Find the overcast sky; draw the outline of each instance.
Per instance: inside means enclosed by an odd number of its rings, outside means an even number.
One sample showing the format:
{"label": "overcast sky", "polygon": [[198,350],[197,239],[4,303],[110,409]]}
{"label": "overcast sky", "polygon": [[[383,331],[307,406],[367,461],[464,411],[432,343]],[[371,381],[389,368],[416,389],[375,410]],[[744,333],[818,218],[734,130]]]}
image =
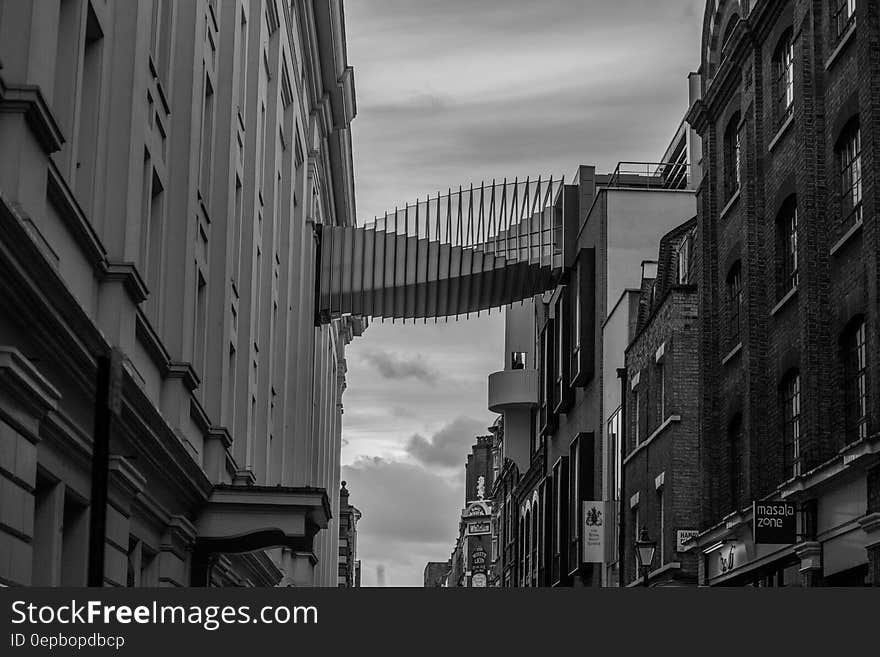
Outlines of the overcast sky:
{"label": "overcast sky", "polygon": [[[355,67],[358,114],[352,125],[358,214],[361,222],[442,189],[508,176],[569,176],[582,162],[610,172],[619,161],[656,161],[664,152],[687,108],[687,74],[698,67],[703,0],[347,0],[345,4],[349,62]],[[463,498],[463,464],[476,435],[485,435],[494,418],[486,409],[487,375],[503,368],[503,318],[496,312],[476,319],[424,324],[374,323],[348,350],[348,388],[345,394],[343,472],[353,503],[364,513],[358,529],[363,585],[374,586],[381,568],[386,586],[420,586],[426,561],[446,561],[454,545]]]}

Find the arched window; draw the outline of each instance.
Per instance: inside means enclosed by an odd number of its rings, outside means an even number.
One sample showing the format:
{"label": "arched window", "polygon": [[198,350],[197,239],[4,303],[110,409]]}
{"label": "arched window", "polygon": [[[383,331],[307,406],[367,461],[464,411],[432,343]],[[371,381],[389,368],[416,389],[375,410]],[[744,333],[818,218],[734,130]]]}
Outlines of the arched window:
{"label": "arched window", "polygon": [[798,212],[795,196],[785,202],[777,217],[776,224],[777,268],[777,300],[781,299],[792,290],[798,288],[799,278],[798,239]]}
{"label": "arched window", "polygon": [[741,115],[738,111],[730,120],[724,134],[724,192],[725,200],[728,201],[739,191],[741,183],[741,140],[740,129]]}
{"label": "arched window", "polygon": [[847,125],[841,134],[836,147],[836,156],[839,175],[839,188],[841,212],[841,218],[845,229],[860,222],[862,218],[862,180],[860,128],[859,117],[854,117]]}
{"label": "arched window", "polygon": [[783,442],[783,480],[793,477],[800,476],[802,469],[801,434],[801,379],[797,370],[793,370],[784,377],[780,390],[780,398],[783,424],[782,428]]}
{"label": "arched window", "polygon": [[846,435],[848,443],[867,438],[867,360],[866,323],[864,317],[859,317],[849,324],[842,337],[844,373],[844,387],[846,406]]}
{"label": "arched window", "polygon": [[731,268],[726,279],[728,330],[728,345],[729,349],[735,348],[742,340],[741,330],[743,297],[742,275],[741,262],[737,261]]}
{"label": "arched window", "polygon": [[792,115],[794,98],[794,56],[793,31],[790,27],[781,37],[774,52],[773,61],[774,119],[777,129]]}
{"label": "arched window", "polygon": [[746,504],[745,453],[745,442],[741,415],[737,414],[730,423],[728,427],[728,437],[730,461],[730,470],[729,475],[730,483],[731,505],[733,510],[739,510]]}

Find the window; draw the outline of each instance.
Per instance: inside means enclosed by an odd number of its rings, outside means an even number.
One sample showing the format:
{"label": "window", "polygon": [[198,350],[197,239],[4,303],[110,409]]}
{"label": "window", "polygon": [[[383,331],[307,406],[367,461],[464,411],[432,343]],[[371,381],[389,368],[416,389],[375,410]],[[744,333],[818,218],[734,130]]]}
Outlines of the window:
{"label": "window", "polygon": [[657,374],[659,393],[659,420],[658,424],[662,425],[666,418],[666,377],[665,364],[663,360],[660,360],[657,364]]}
{"label": "window", "polygon": [[733,266],[728,274],[727,281],[728,332],[728,343],[729,349],[733,349],[742,342],[741,330],[743,298],[742,275],[741,264],[738,260]]}
{"label": "window", "polygon": [[801,429],[800,425],[801,405],[801,385],[799,373],[796,371],[791,373],[784,379],[782,387],[783,447],[783,465],[785,478],[801,476]]}
{"label": "window", "polygon": [[563,456],[554,463],[552,474],[553,498],[552,564],[552,584],[562,583],[567,573],[567,552],[564,548],[567,534],[568,497],[567,492],[568,484],[567,459]]}
{"label": "window", "polygon": [[610,461],[609,468],[610,478],[610,487],[611,499],[618,500],[620,497],[620,478],[622,466],[621,439],[621,423],[622,408],[618,408],[608,422],[607,433],[608,431],[608,445]]}
{"label": "window", "polygon": [[213,152],[214,108],[214,93],[212,84],[207,71],[203,70],[203,83],[204,93],[202,109],[202,121],[200,137],[201,158],[200,162],[199,191],[205,205],[209,205],[211,192],[210,187]]}
{"label": "window", "polygon": [[833,0],[832,8],[833,10],[833,23],[835,31],[834,35],[836,40],[840,39],[856,21],[855,13],[856,5],[856,0]]}
{"label": "window", "polygon": [[680,285],[686,285],[690,283],[692,266],[692,257],[694,232],[690,231],[678,245],[677,254],[677,277],[676,282]]}
{"label": "window", "polygon": [[238,67],[239,71],[238,82],[238,111],[240,116],[244,118],[246,105],[247,91],[247,59],[248,37],[246,12],[242,9],[239,26],[238,51]]}
{"label": "window", "polygon": [[640,426],[641,422],[640,403],[640,392],[637,388],[632,391],[633,420],[634,434],[634,447],[638,447],[641,441],[641,433]]}
{"label": "window", "polygon": [[837,155],[840,178],[841,216],[845,229],[860,222],[862,218],[862,179],[860,125],[856,118],[845,129],[838,144]]}
{"label": "window", "polygon": [[662,486],[657,489],[658,519],[659,533],[657,539],[659,551],[659,565],[662,566],[665,564],[665,546],[666,542],[665,537],[665,509],[663,488]]}
{"label": "window", "polygon": [[778,276],[777,283],[777,299],[781,299],[792,290],[798,287],[799,280],[798,257],[798,216],[796,200],[791,199],[785,205],[778,216],[776,228],[777,232],[777,247],[778,259],[777,272]]}
{"label": "window", "polygon": [[513,352],[511,356],[511,370],[525,370],[527,365],[527,352]]}
{"label": "window", "polygon": [[733,510],[740,510],[745,504],[746,497],[745,480],[745,444],[741,416],[737,416],[730,424],[728,432],[730,455],[730,487],[731,501]]}
{"label": "window", "polygon": [[738,111],[730,120],[724,134],[724,194],[727,201],[731,200],[740,189],[741,183],[741,140],[740,127],[741,115]]}
{"label": "window", "polygon": [[845,390],[846,412],[846,434],[848,443],[867,438],[867,361],[866,336],[866,324],[864,319],[860,318],[845,332],[843,341],[844,357]]}
{"label": "window", "polygon": [[794,55],[793,32],[790,28],[782,36],[773,56],[774,104],[774,119],[778,128],[792,115],[794,96],[794,72],[793,67]]}

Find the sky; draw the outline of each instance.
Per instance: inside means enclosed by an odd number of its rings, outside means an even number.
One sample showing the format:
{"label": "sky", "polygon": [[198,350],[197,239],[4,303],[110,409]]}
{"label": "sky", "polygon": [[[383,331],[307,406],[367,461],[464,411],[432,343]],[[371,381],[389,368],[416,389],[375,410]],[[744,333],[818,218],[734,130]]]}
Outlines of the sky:
{"label": "sky", "polygon": [[[595,164],[601,172],[611,172],[619,161],[656,161],[661,157],[687,109],[687,74],[698,67],[703,0],[346,0],[345,13],[349,63],[354,67],[358,115],[352,124],[357,210],[359,222],[450,187],[513,176],[572,176],[579,164]],[[494,417],[487,409],[487,376],[504,365],[503,316],[497,312],[477,318],[412,324],[374,322],[348,349],[348,387],[344,396],[342,477],[363,517],[357,526],[363,586],[421,586],[425,563],[450,558],[464,501],[464,463],[477,435],[486,435]]]}

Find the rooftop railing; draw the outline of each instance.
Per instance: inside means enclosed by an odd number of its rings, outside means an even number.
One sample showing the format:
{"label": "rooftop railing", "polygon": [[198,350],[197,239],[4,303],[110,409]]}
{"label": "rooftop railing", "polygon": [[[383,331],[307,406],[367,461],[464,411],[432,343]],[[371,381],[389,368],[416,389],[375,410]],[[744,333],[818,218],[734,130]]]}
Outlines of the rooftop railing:
{"label": "rooftop railing", "polygon": [[648,162],[620,162],[611,176],[607,186],[613,188],[684,190],[688,188],[691,175],[691,165],[681,162],[652,163]]}

